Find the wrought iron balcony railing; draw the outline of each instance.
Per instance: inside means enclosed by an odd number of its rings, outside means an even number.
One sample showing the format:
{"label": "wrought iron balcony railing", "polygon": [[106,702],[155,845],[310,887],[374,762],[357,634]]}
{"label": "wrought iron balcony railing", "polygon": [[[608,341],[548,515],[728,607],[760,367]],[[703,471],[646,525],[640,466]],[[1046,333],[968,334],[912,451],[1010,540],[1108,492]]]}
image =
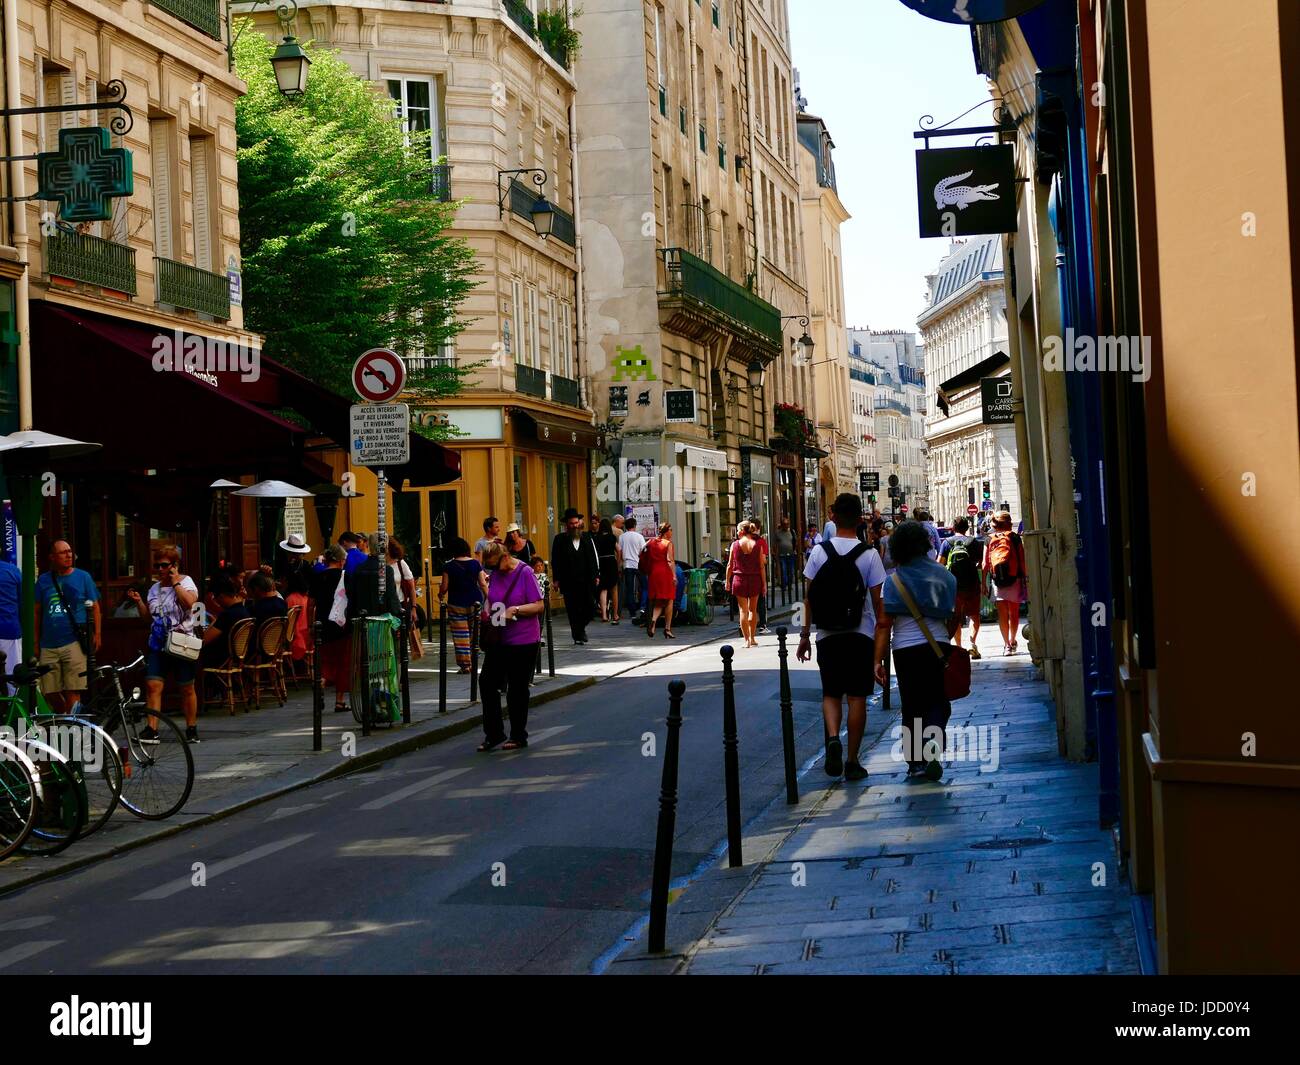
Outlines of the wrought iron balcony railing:
{"label": "wrought iron balcony railing", "polygon": [[573,407],[581,407],[579,381],[552,373],[551,378],[551,388],[552,398],[554,402]]}
{"label": "wrought iron balcony railing", "polygon": [[437,164],[432,167],[432,172],[430,189],[433,196],[442,203],[450,202],[452,198],[451,194],[450,177],[451,166],[447,164]]}
{"label": "wrought iron balcony railing", "polygon": [[222,11],[219,0],[149,0],[152,4],[192,26],[204,34],[217,40],[221,40]]}
{"label": "wrought iron balcony railing", "polygon": [[535,17],[524,0],[503,0],[504,9],[511,19],[518,25],[531,37],[536,37],[536,22]]}
{"label": "wrought iron balcony railing", "polygon": [[47,236],[45,243],[45,270],[48,275],[99,285],[110,290],[136,295],[137,290],[135,250],[126,245],[93,236],[64,232]]}
{"label": "wrought iron balcony railing", "polygon": [[662,251],[667,277],[667,286],[661,297],[681,298],[726,319],[732,324],[760,337],[764,343],[778,354],[782,346],[782,334],[779,310],[684,248],[669,248]]}
{"label": "wrought iron balcony railing", "polygon": [[546,372],[523,364],[516,363],[515,370],[516,391],[525,394],[544,399],[546,398]]}
{"label": "wrought iron balcony railing", "polygon": [[230,286],[228,278],[223,274],[215,274],[197,267],[155,256],[157,303],[197,311],[224,320],[230,319]]}
{"label": "wrought iron balcony railing", "polygon": [[[510,192],[510,208],[513,213],[531,225],[532,221],[531,210],[540,197],[524,184],[516,179],[512,178]],[[573,216],[552,203],[553,219],[552,237],[576,249],[576,226]]]}

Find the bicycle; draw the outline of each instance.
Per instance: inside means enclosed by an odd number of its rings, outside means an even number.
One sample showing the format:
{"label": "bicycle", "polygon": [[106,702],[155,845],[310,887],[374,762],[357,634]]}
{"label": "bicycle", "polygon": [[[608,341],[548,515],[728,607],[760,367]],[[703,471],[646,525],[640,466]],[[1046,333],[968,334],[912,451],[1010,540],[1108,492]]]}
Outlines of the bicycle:
{"label": "bicycle", "polygon": [[6,679],[15,685],[15,694],[9,695],[0,690],[0,708],[0,723],[11,729],[15,735],[39,740],[59,751],[80,767],[87,800],[86,821],[79,834],[88,836],[108,822],[120,799],[123,771],[115,745],[105,731],[93,722],[78,716],[55,713],[36,683],[54,667],[30,662],[20,666]]}
{"label": "bicycle", "polygon": [[6,858],[23,846],[40,816],[42,792],[40,775],[33,761],[18,745],[6,739],[0,739],[0,860]]}
{"label": "bicycle", "polygon": [[111,663],[96,668],[97,683],[87,713],[103,726],[120,758],[123,769],[121,805],[134,815],[145,820],[162,820],[179,811],[188,799],[194,783],[194,765],[189,746],[180,728],[160,711],[150,711],[140,697],[139,688],[134,688],[128,698],[121,678],[145,662],[142,654],[135,661],[120,667]]}

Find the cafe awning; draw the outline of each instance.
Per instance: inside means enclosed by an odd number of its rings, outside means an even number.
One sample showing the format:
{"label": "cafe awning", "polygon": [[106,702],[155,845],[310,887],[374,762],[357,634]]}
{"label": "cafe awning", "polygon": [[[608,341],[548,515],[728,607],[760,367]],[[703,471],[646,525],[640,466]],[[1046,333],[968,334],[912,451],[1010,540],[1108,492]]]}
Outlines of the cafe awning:
{"label": "cafe awning", "polygon": [[[43,301],[33,301],[32,313],[36,354],[33,360],[35,419],[41,427],[103,441],[106,448],[83,465],[88,469],[210,471],[219,476],[238,469],[298,482],[330,479],[329,468],[304,450],[312,436],[325,436],[342,448],[349,445],[351,400],[270,359],[256,349],[224,348],[225,368],[212,365],[184,369],[184,352],[196,343],[211,351],[212,339],[197,333],[172,331]],[[410,463],[398,474],[416,488],[443,484],[460,477],[459,454],[413,433]],[[92,401],[66,402],[70,390],[89,390]],[[164,356],[180,350],[179,366]],[[279,410],[301,419],[291,422]]]}
{"label": "cafe awning", "polygon": [[999,351],[938,385],[936,400],[938,405],[946,416],[949,411],[949,406],[956,394],[968,388],[978,386],[982,379],[992,375],[1010,362],[1010,357],[1004,352]]}
{"label": "cafe awning", "polygon": [[511,407],[512,416],[519,417],[521,426],[529,427],[539,442],[588,449],[603,449],[605,440],[604,434],[589,423],[560,416],[545,415],[520,407]]}

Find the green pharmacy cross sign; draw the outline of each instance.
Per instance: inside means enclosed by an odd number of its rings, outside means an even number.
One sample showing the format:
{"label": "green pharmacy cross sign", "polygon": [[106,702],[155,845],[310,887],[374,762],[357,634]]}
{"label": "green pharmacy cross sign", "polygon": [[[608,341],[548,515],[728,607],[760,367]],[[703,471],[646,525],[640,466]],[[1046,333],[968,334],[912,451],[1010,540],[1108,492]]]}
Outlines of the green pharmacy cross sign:
{"label": "green pharmacy cross sign", "polygon": [[60,129],[58,151],[37,154],[38,188],[37,199],[58,201],[61,205],[59,215],[65,221],[75,223],[111,220],[112,216],[112,198],[132,195],[133,189],[133,170],[131,152],[123,148],[112,148],[109,129],[102,127]]}

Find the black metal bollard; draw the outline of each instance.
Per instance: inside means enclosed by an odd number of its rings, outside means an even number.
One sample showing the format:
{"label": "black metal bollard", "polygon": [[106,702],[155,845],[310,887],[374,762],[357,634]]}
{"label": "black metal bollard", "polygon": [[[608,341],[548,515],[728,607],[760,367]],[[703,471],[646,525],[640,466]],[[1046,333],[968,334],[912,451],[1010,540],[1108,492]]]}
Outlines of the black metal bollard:
{"label": "black metal bollard", "polygon": [[323,746],[322,736],[324,703],[324,684],[321,669],[321,656],[322,642],[321,638],[322,624],[317,619],[313,624],[313,658],[312,662],[313,684],[313,751],[320,752]]}
{"label": "black metal bollard", "polygon": [[734,686],[735,680],[732,664],[734,649],[728,644],[719,649],[723,660],[724,762],[729,867],[735,868],[743,865],[741,837],[738,745],[737,723]]}
{"label": "black metal bollard", "polygon": [[682,721],[681,706],[686,684],[678,678],[669,684],[670,704],[668,714],[652,883],[649,934],[649,952],[660,953],[665,950],[666,916],[671,868],[676,813],[680,729]]}
{"label": "black metal bollard", "polygon": [[426,626],[426,636],[429,642],[432,642],[433,634],[432,593],[432,573],[430,559],[425,559],[425,604]]}
{"label": "black metal bollard", "polygon": [[478,661],[479,631],[481,620],[481,613],[476,610],[471,613],[470,631],[471,641],[470,655],[471,661],[470,684],[470,702],[476,701],[478,696]]}
{"label": "black metal bollard", "polygon": [[414,604],[412,602],[399,630],[400,645],[399,650],[399,667],[400,689],[402,704],[402,719],[404,724],[409,725],[411,721],[410,690],[409,675],[409,642],[412,630],[411,623],[414,619]]}
{"label": "black metal bollard", "polygon": [[[366,618],[360,617],[354,623],[354,641],[359,637],[361,642],[361,661],[360,665],[362,708],[362,735],[367,738],[370,734],[372,721],[372,694],[370,678],[370,656],[369,627],[365,624]],[[359,635],[356,631],[357,622],[361,622]]]}
{"label": "black metal bollard", "polygon": [[547,647],[548,673],[552,679],[555,675],[555,665],[554,642],[552,631],[550,589],[552,585],[549,579],[550,567],[548,562],[545,566],[548,577],[548,587],[545,599],[545,635]]}
{"label": "black metal bollard", "polygon": [[781,716],[787,803],[792,805],[798,803],[799,798],[796,769],[794,726],[792,703],[792,695],[789,678],[787,642],[788,628],[780,625],[777,629],[780,678],[780,710]]}
{"label": "black metal bollard", "polygon": [[439,624],[439,713],[444,715],[447,711],[447,652],[446,633],[447,629],[446,608],[446,601],[440,599]]}

